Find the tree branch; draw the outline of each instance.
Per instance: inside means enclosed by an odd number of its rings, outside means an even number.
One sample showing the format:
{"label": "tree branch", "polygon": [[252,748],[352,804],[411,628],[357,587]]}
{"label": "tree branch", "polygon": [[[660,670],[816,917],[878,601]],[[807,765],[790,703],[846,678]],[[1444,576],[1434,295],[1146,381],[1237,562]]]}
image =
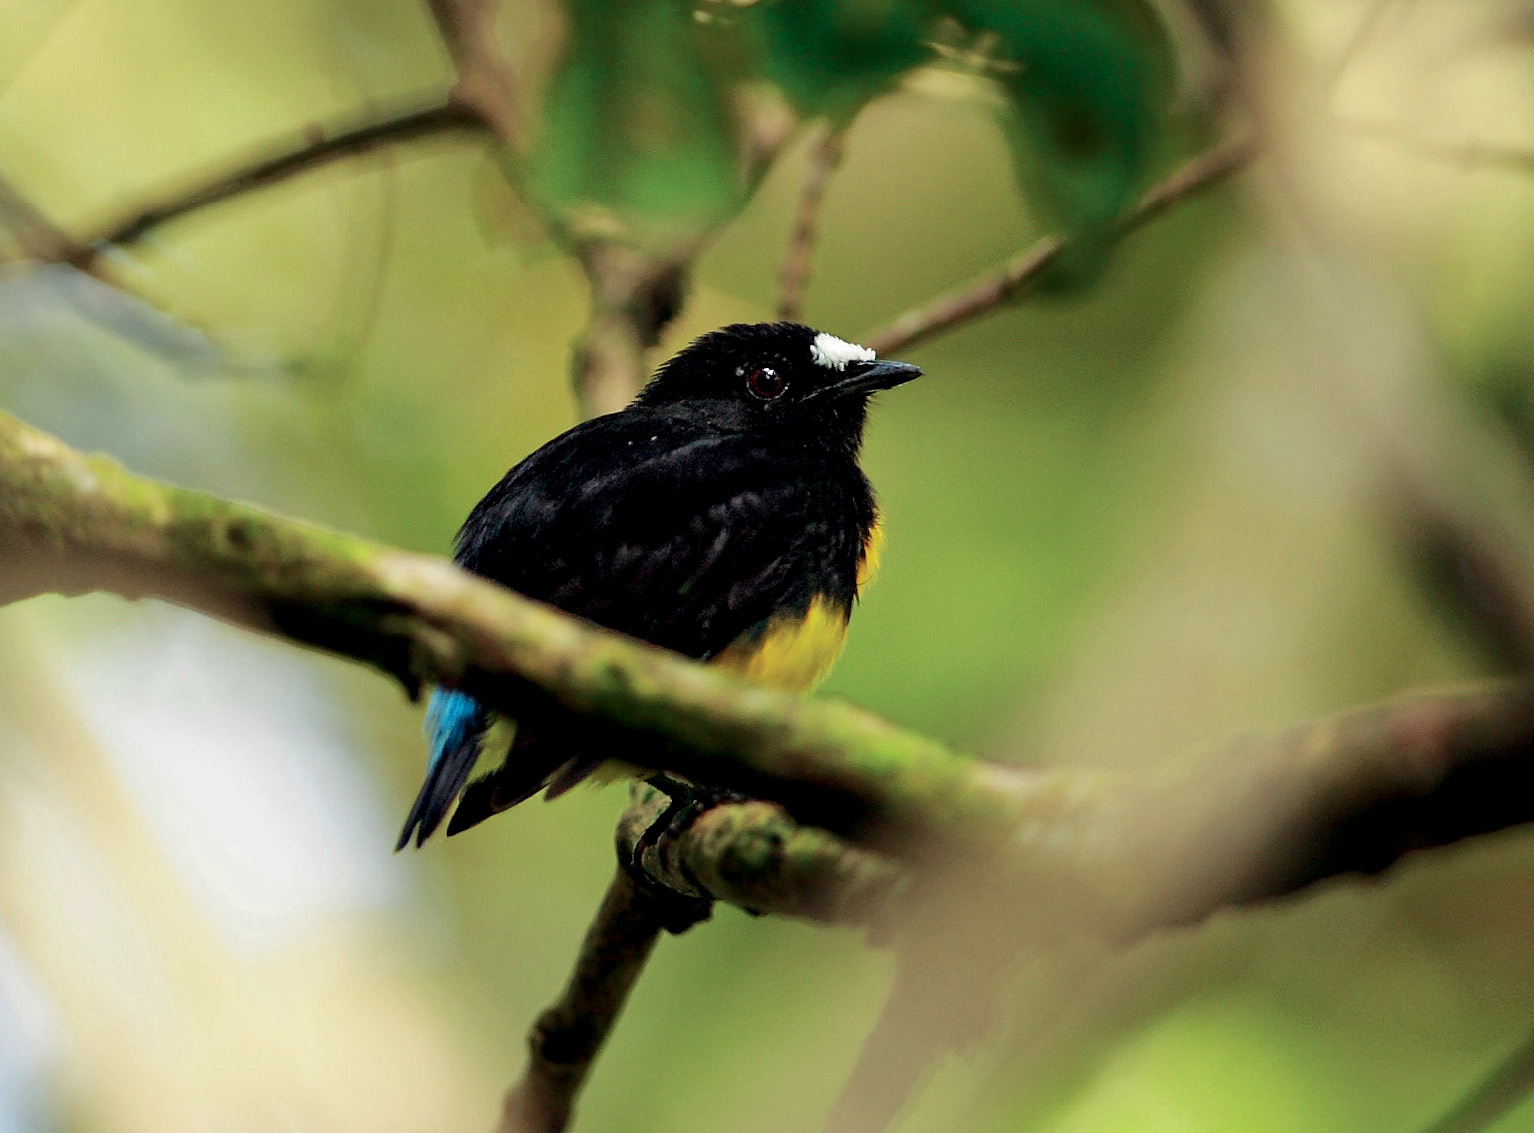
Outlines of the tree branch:
{"label": "tree branch", "polygon": [[[1416,695],[1300,725],[1275,738],[1240,738],[1170,778],[1110,777],[1077,771],[1017,808],[1014,825],[986,846],[970,841],[956,860],[964,870],[981,869],[994,901],[1009,893],[1036,925],[1027,934],[1061,937],[1084,934],[1129,941],[1152,931],[1200,921],[1219,909],[1280,899],[1340,875],[1380,873],[1409,853],[1534,821],[1534,686],[1516,683],[1472,691]],[[648,880],[686,897],[708,896],[746,908],[844,924],[880,924],[905,892],[905,881],[888,860],[818,830],[805,829],[774,804],[747,801],[702,808],[682,823],[667,813],[667,793],[646,787],[619,826],[620,853],[636,857]],[[1070,895],[1068,917],[1040,916],[1038,906],[1016,901],[1024,874],[1028,889],[1051,888]],[[905,865],[926,866],[934,848],[906,845]]]}
{"label": "tree branch", "polygon": [[[1069,248],[1068,238],[1053,234],[1043,238],[996,271],[975,282],[920,305],[861,337],[861,341],[881,354],[894,353],[958,327],[1016,298]],[[1217,145],[1194,158],[1146,193],[1135,209],[1120,221],[1113,235],[1120,240],[1183,201],[1215,185],[1247,166],[1257,150],[1250,140],[1240,139]]]}
{"label": "tree branch", "polygon": [[104,248],[132,244],[157,227],[192,212],[254,190],[262,189],[333,162],[367,153],[379,147],[450,132],[483,130],[486,124],[470,106],[451,99],[342,126],[310,126],[299,145],[273,147],[199,183],[134,208],[131,212],[102,224],[95,234],[85,239],[78,251],[66,257],[68,262],[88,271]]}
{"label": "tree branch", "polygon": [[690,254],[660,255],[617,240],[597,239],[578,244],[576,250],[591,289],[591,314],[572,351],[572,379],[583,417],[588,417],[621,410],[632,400],[648,376],[648,354],[682,306],[686,289]]}
{"label": "tree branch", "polygon": [[627,874],[620,869],[609,887],[600,908],[583,941],[576,966],[558,1001],[541,1015],[528,1035],[529,1061],[522,1078],[505,1095],[499,1133],[559,1133],[566,1128],[573,1113],[575,1100],[599,1051],[604,1044],[663,928],[655,897],[634,884]]}
{"label": "tree branch", "polygon": [[841,162],[844,136],[839,128],[826,124],[811,151],[797,211],[780,271],[780,292],[778,315],[782,320],[797,321],[801,314],[811,272],[822,203],[832,175]]}
{"label": "tree branch", "polygon": [[82,255],[84,250],[76,241],[51,221],[16,189],[7,178],[0,176],[0,226],[8,230],[15,249],[15,256],[0,253],[0,265],[14,258],[45,262],[62,262]]}
{"label": "tree branch", "polygon": [[68,263],[87,271],[94,271],[102,253],[110,247],[127,245],[143,239],[151,230],[196,211],[341,160],[365,154],[379,147],[452,132],[483,130],[486,124],[471,107],[451,99],[341,125],[309,127],[298,144],[273,146],[193,185],[169,193],[100,224],[93,233],[76,239],[49,223],[6,183],[0,180],[0,219],[10,216],[18,231],[17,246],[21,255],[34,261]]}
{"label": "tree branch", "polygon": [[1200,921],[1220,908],[1282,898],[1342,874],[1379,874],[1409,853],[1534,821],[1534,686],[1519,682],[1468,691],[1414,695],[1299,726],[1276,738],[1239,740],[1183,775],[1142,794],[1133,819],[1137,830],[1121,846],[1128,878],[1135,859],[1152,892],[1114,901],[1117,911],[1102,920],[1114,935],[1131,939],[1157,929]]}
{"label": "tree branch", "polygon": [[[946,870],[916,856],[901,867],[819,831],[806,831],[769,803],[724,804],[674,817],[675,790],[642,790],[619,828],[620,856],[638,858],[648,882],[687,897],[708,896],[747,908],[874,928],[878,941],[898,943],[897,988],[831,1120],[831,1129],[884,1129],[934,1056],[985,1026],[998,988],[1028,945],[1065,946],[1083,935],[1129,944],[1150,933],[1199,921],[1219,910],[1281,899],[1346,874],[1380,872],[1410,852],[1534,819],[1534,690],[1513,686],[1480,692],[1417,697],[1309,723],[1273,739],[1246,739],[1217,750],[1182,774],[1160,781],[1124,778],[1076,810],[1070,803],[1023,820],[1009,853],[949,857]],[[1493,1084],[1528,1078],[1526,1051]],[[1506,1103],[1508,1090],[1488,1088],[1488,1105]],[[787,846],[811,835],[800,862]],[[966,958],[950,976],[943,973],[952,956]]]}
{"label": "tree branch", "polygon": [[1284,898],[1335,877],[1382,872],[1408,853],[1534,820],[1534,687],[1526,683],[1472,692],[1417,696],[1303,725],[1274,740],[1243,739],[1180,773],[1159,779],[1123,778],[1109,792],[1025,822],[1000,857],[952,858],[945,869],[923,871],[924,903],[902,919],[895,987],[827,1126],[839,1133],[885,1129],[936,1058],[976,1041],[993,1023],[999,988],[1007,985],[1024,955],[1076,950],[1084,936],[1125,947],[1154,932],[1196,924],[1218,911]]}
{"label": "tree branch", "polygon": [[1355,135],[1391,145],[1424,159],[1456,166],[1466,171],[1488,169],[1527,174],[1534,171],[1534,148],[1513,146],[1487,142],[1446,140],[1420,136],[1408,127],[1387,122],[1352,119],[1338,119],[1339,125]]}

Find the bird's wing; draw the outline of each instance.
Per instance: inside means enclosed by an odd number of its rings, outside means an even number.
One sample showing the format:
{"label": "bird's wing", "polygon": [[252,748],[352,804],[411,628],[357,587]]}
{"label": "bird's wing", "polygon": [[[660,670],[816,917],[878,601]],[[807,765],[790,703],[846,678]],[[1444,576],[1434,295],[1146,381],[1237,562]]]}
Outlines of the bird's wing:
{"label": "bird's wing", "polygon": [[855,590],[862,539],[846,496],[856,488],[821,476],[811,455],[795,458],[748,435],[711,433],[694,424],[634,410],[591,421],[551,443],[517,467],[474,510],[459,537],[459,559],[466,567],[532,597],[607,627],[699,659],[712,657],[777,614],[806,610],[817,596],[849,609]]}

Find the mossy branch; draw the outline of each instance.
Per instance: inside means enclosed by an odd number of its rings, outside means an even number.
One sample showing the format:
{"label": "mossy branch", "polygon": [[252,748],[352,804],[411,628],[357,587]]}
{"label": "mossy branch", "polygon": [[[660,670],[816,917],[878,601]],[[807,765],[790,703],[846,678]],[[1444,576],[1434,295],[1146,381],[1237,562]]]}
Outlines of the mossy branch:
{"label": "mossy branch", "polygon": [[[1006,922],[1001,908],[1017,907],[1016,944],[1085,935],[1130,941],[1157,930],[1198,922],[1224,908],[1282,899],[1330,878],[1382,872],[1407,854],[1534,821],[1534,689],[1522,682],[1481,689],[1415,695],[1299,725],[1276,737],[1242,737],[1170,776],[1106,776],[1078,770],[1051,776],[996,771],[1013,818],[993,838],[960,840],[935,820],[924,843],[905,843],[896,859],[802,824],[773,803],[751,802],[699,807],[679,822],[665,792],[644,787],[619,826],[620,855],[635,861],[650,884],[759,911],[884,930],[898,925],[914,871],[960,872],[959,885],[984,895],[989,917]],[[1060,896],[1060,907],[1045,912],[1045,896]]]}
{"label": "mossy branch", "polygon": [[[397,677],[412,692],[428,682],[463,688],[512,715],[538,697],[657,740],[645,751],[671,772],[780,803],[796,818],[876,847],[901,851],[916,843],[993,854],[1010,867],[1100,872],[1111,863],[1147,881],[1177,879],[1179,917],[1198,916],[1210,906],[1275,894],[1337,872],[1381,868],[1401,853],[1534,819],[1530,747],[1534,740],[1534,699],[1523,685],[1414,698],[1307,726],[1275,742],[1250,741],[1200,774],[1153,782],[1072,769],[1018,770],[978,761],[849,705],[779,693],[579,621],[462,571],[451,563],[291,520],[257,508],[137,477],[106,457],[85,455],[10,416],[0,415],[0,600],[102,589],[132,598],[156,597],[373,665]],[[1132,900],[1101,898],[1111,921],[1133,923],[1149,889],[1139,885]],[[1266,860],[1261,877],[1229,850],[1237,846]]]}
{"label": "mossy branch", "polygon": [[1279,897],[1338,874],[1380,871],[1410,851],[1534,821],[1534,693],[1524,684],[1419,696],[1303,726],[1275,740],[1245,740],[1187,773],[1156,778],[1107,775],[1078,769],[1018,770],[977,761],[849,705],[776,693],[565,616],[439,560],[287,519],[261,509],[136,477],[108,458],[85,455],[9,416],[0,415],[0,603],[48,592],[110,591],[130,598],[155,597],[383,669],[413,692],[426,682],[461,687],[511,715],[540,697],[648,738],[646,755],[671,772],[775,802],[727,805],[657,831],[637,864],[656,888],[836,923],[883,923],[906,898],[910,878],[941,878],[942,888],[973,897],[1010,948],[1082,933],[1126,941],[1162,927],[1194,922],[1221,908]]}

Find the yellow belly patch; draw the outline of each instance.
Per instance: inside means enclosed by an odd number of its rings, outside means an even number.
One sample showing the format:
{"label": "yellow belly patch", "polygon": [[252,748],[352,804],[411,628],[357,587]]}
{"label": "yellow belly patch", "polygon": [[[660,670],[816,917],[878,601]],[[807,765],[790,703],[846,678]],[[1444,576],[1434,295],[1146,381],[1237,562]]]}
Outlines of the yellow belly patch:
{"label": "yellow belly patch", "polygon": [[[809,692],[823,681],[843,650],[850,614],[826,598],[815,598],[803,616],[773,619],[761,637],[736,642],[711,659],[708,663],[770,687],[796,692]],[[885,539],[881,520],[877,518],[867,534],[857,569],[856,586],[859,593],[876,576]],[[504,759],[515,733],[515,723],[496,715],[482,745],[482,755],[497,762]],[[600,786],[625,777],[642,777],[653,772],[615,758],[604,763],[589,776],[587,783]]]}
{"label": "yellow belly patch", "polygon": [[885,542],[885,534],[881,518],[876,516],[865,538],[862,555],[858,564],[856,578],[856,588],[860,594],[864,586],[871,582],[878,571]]}
{"label": "yellow belly patch", "polygon": [[826,598],[816,598],[803,616],[774,619],[760,637],[735,643],[716,656],[710,663],[762,684],[789,691],[808,692],[823,680],[839,655],[845,642],[848,622],[848,613]]}

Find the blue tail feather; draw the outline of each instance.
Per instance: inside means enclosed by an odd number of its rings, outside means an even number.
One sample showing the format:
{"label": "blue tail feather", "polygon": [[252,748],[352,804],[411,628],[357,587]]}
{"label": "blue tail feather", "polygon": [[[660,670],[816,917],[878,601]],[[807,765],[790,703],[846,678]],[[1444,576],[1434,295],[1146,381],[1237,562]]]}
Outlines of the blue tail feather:
{"label": "blue tail feather", "polygon": [[422,730],[431,741],[431,751],[428,764],[428,774],[441,764],[445,753],[457,749],[475,734],[484,730],[486,719],[484,710],[477,700],[465,692],[438,688],[432,692]]}
{"label": "blue tail feather", "polygon": [[408,816],[396,848],[403,849],[413,838],[418,847],[435,831],[462,790],[479,755],[482,740],[489,723],[489,714],[478,701],[466,693],[438,688],[431,696],[423,728],[430,741],[431,751],[425,780]]}

